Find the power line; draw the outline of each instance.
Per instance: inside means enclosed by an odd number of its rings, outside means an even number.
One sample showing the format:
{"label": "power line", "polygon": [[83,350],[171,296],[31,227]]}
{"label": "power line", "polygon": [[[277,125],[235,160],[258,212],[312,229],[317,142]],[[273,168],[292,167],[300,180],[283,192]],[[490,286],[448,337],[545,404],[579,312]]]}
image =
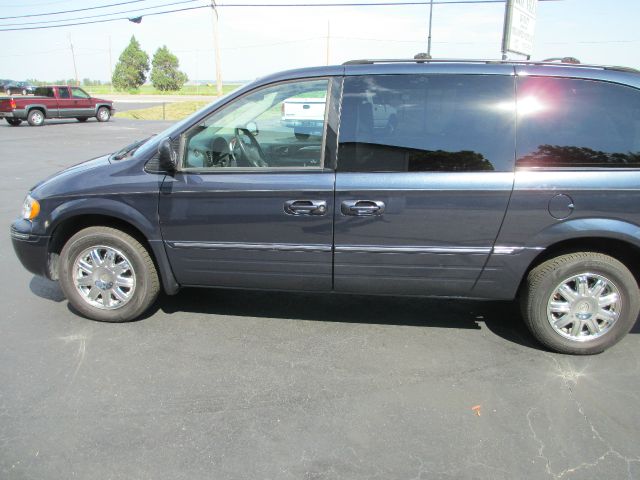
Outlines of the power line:
{"label": "power line", "polygon": [[69,21],[80,20],[104,17],[122,14],[138,12],[145,10],[149,10],[159,8],[183,4],[196,2],[201,0],[185,0],[176,2],[147,7],[131,10],[126,10],[115,12],[87,16],[68,18],[60,19],[56,20],[14,23],[0,24],[0,27],[13,26],[34,25],[55,23]]}
{"label": "power line", "polygon": [[36,14],[31,14],[25,15],[4,17],[0,17],[0,20],[22,18],[43,16],[54,15],[84,11],[106,8],[127,4],[137,3],[142,2],[147,0],[130,0],[128,1],[122,2],[100,6],[89,7],[80,9],[52,12]]}
{"label": "power line", "polygon": [[[432,2],[424,0],[420,1],[387,2],[365,3],[325,3],[303,4],[227,4],[217,5],[217,8],[223,8],[238,7],[242,8],[253,7],[259,7],[263,8],[272,7],[278,8],[285,7],[340,7],[383,6],[399,6],[428,5]],[[83,22],[68,23],[53,25],[29,27],[7,28],[0,29],[0,32],[9,31],[35,30],[85,25],[117,21],[122,20],[130,20],[130,17],[117,17],[113,18]],[[434,0],[433,4],[447,5],[460,4],[493,4],[500,3],[504,4],[506,0]],[[145,17],[186,11],[190,11],[205,8],[211,8],[210,4],[201,6],[189,7],[158,12],[152,12],[138,17]],[[123,4],[141,2],[146,0],[130,0],[132,1],[109,5],[112,6]],[[541,2],[557,2],[565,0],[538,0]],[[50,14],[26,15],[25,17],[34,16],[49,15]],[[84,10],[99,8],[106,8],[107,6],[93,7]],[[0,19],[15,18],[23,18],[21,17],[0,17]],[[60,22],[68,21],[70,19],[61,19]],[[141,9],[128,12],[136,12]]]}

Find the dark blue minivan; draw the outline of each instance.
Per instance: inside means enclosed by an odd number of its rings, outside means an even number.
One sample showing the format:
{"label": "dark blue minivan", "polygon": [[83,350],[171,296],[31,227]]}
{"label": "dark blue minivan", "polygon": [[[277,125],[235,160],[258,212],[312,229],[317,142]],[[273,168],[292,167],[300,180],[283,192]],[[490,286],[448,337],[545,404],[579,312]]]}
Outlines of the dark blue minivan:
{"label": "dark blue minivan", "polygon": [[[524,320],[536,338],[553,351],[578,354],[598,353],[620,340],[633,326],[640,310],[640,72],[618,67],[489,61],[362,60],[336,66],[289,71],[263,78],[230,94],[156,136],[66,170],[34,186],[25,200],[21,217],[10,226],[14,249],[28,271],[59,281],[68,300],[81,314],[96,320],[118,322],[136,319],[153,304],[161,290],[170,295],[187,286],[520,300]],[[290,123],[283,121],[284,102],[318,98],[304,119],[324,126],[310,135],[297,135]]]}

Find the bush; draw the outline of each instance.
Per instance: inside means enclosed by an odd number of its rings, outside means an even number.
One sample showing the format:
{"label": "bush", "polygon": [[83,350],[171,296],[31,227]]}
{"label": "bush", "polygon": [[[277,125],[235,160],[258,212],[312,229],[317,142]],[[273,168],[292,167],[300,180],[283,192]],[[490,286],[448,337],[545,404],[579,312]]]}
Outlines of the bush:
{"label": "bush", "polygon": [[163,46],[157,50],[153,57],[152,64],[151,81],[154,87],[161,91],[171,91],[180,90],[188,79],[187,75],[179,70],[179,62],[177,57],[169,51],[167,47]]}
{"label": "bush", "polygon": [[112,82],[114,87],[119,90],[128,90],[137,89],[145,83],[146,79],[146,75],[149,70],[149,58],[146,52],[141,49],[138,41],[132,36],[129,44],[120,56],[113,73]]}

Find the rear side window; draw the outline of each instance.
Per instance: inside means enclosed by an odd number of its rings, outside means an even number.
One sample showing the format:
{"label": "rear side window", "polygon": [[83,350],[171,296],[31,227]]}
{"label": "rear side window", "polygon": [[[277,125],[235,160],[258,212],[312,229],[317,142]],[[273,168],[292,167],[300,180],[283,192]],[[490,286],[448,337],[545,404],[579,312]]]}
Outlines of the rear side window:
{"label": "rear side window", "polygon": [[40,87],[35,90],[34,95],[37,96],[51,97],[52,99],[55,95],[54,94],[53,88],[41,87]]}
{"label": "rear side window", "polygon": [[640,90],[616,84],[589,80],[540,77],[518,78],[517,90],[518,100],[517,167],[527,168],[640,168]]}
{"label": "rear side window", "polygon": [[508,171],[513,169],[515,116],[514,109],[514,80],[506,76],[472,75],[389,75],[345,77],[339,134],[338,170],[348,172],[429,172]]}

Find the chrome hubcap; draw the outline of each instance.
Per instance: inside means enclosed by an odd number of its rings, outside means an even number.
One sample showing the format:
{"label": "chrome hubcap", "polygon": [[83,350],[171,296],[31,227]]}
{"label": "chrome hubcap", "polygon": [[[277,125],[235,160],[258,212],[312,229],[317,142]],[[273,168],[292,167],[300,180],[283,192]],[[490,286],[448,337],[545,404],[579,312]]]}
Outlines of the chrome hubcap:
{"label": "chrome hubcap", "polygon": [[553,292],[548,302],[547,309],[547,319],[557,333],[570,340],[584,342],[593,340],[607,333],[619,318],[622,306],[620,292],[612,281],[601,275],[590,273],[583,273],[568,278],[561,282]]}
{"label": "chrome hubcap", "polygon": [[85,250],[76,258],[73,268],[73,278],[75,287],[85,301],[92,306],[102,309],[115,309],[121,307],[132,299],[136,285],[136,275],[131,263],[122,252],[114,248],[106,246],[95,246]]}
{"label": "chrome hubcap", "polygon": [[105,110],[103,109],[99,111],[99,115],[100,119],[104,119],[108,118],[108,112]]}

